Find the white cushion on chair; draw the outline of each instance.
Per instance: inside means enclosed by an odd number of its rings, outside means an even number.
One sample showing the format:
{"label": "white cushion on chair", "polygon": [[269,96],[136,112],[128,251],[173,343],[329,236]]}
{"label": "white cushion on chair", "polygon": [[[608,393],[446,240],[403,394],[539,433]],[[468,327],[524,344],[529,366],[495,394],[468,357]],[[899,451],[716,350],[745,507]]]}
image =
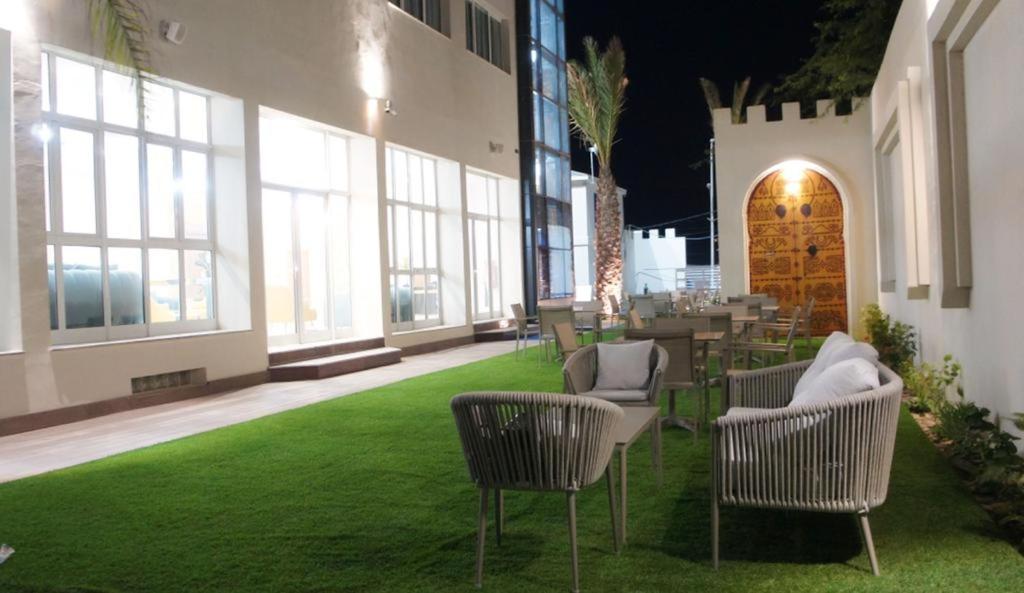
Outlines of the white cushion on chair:
{"label": "white cushion on chair", "polygon": [[826,403],[847,395],[851,395],[879,388],[880,383],[877,369],[873,363],[861,358],[857,357],[840,361],[830,366],[808,383],[802,391],[796,391],[789,406],[795,406]]}
{"label": "white cushion on chair", "polygon": [[650,376],[650,358],[654,343],[653,339],[643,341],[617,344],[604,343],[598,342],[597,347],[597,376],[594,391],[621,390],[639,390],[645,388]]}
{"label": "white cushion on chair", "polygon": [[804,391],[810,383],[829,367],[835,363],[853,358],[862,358],[871,362],[877,361],[878,357],[877,351],[867,343],[855,342],[853,338],[843,332],[833,332],[826,340],[817,353],[814,360],[798,381],[794,393]]}

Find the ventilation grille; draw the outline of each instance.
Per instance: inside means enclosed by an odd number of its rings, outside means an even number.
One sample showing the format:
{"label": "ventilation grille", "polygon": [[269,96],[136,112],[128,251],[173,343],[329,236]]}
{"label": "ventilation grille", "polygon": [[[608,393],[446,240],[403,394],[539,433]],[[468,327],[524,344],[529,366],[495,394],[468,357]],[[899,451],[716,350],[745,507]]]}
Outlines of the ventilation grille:
{"label": "ventilation grille", "polygon": [[205,368],[187,370],[164,373],[132,378],[132,393],[136,394],[188,386],[201,385],[205,383]]}

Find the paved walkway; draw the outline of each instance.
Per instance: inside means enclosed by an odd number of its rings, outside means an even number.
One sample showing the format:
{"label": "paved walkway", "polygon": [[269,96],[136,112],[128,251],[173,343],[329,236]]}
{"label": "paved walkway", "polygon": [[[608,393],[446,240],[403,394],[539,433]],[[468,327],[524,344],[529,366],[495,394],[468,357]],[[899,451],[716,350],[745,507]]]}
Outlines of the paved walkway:
{"label": "paved walkway", "polygon": [[512,351],[515,342],[483,343],[421,355],[405,357],[401,363],[321,380],[264,384],[239,390],[104,416],[88,420],[0,438],[0,483],[48,472],[270,415],[374,388],[406,379],[474,362]]}

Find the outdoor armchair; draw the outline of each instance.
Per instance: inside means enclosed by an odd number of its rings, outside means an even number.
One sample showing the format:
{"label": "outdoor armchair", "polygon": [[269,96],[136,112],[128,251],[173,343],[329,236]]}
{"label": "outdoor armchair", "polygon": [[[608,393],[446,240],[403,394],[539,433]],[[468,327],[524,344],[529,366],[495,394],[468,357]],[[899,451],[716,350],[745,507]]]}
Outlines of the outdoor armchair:
{"label": "outdoor armchair", "polygon": [[594,343],[582,348],[568,358],[563,367],[564,389],[567,394],[582,395],[605,400],[624,406],[658,406],[665,373],[669,362],[669,356],[666,350],[656,344],[652,348],[648,363],[648,378],[643,388],[634,390],[601,390],[595,389],[598,370],[598,347]]}
{"label": "outdoor armchair", "polygon": [[611,515],[614,549],[618,553],[621,535],[614,488],[609,463],[615,446],[614,433],[625,415],[618,406],[592,398],[582,398],[558,394],[506,393],[469,393],[456,396],[451,405],[471,479],[479,490],[476,585],[482,586],[484,549],[490,490],[495,494],[495,531],[500,545],[503,516],[502,490],[551,491],[564,492],[566,496],[572,571],[572,591],[579,591],[576,521],[576,492],[605,477]]}
{"label": "outdoor armchair", "polygon": [[886,500],[903,384],[899,376],[884,365],[875,362],[880,386],[876,389],[840,397],[824,403],[787,407],[793,396],[796,384],[813,361],[809,360],[751,371],[729,373],[727,397],[723,411],[736,407],[744,408],[717,418],[712,427],[712,562],[717,569],[719,561],[719,508],[726,506],[857,514],[873,574],[880,574],[867,514]]}

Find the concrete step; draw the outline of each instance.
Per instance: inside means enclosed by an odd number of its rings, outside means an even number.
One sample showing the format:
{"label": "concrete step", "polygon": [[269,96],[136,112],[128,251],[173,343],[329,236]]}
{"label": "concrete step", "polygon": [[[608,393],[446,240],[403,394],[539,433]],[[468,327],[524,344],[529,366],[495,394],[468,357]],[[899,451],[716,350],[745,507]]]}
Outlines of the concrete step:
{"label": "concrete step", "polygon": [[501,328],[474,332],[474,341],[478,343],[499,341],[514,340],[516,335],[516,332],[514,328]]}
{"label": "concrete step", "polygon": [[285,381],[314,380],[351,373],[368,369],[397,363],[401,361],[401,349],[392,347],[380,347],[371,349],[303,360],[271,366],[269,370],[271,381]]}
{"label": "concrete step", "polygon": [[[514,320],[494,319],[496,320],[480,321],[474,323],[474,343],[498,341],[514,340],[516,334]],[[503,322],[508,327],[502,327]]]}
{"label": "concrete step", "polygon": [[280,348],[273,349],[269,354],[269,365],[273,367],[299,361],[326,357],[385,347],[385,342],[383,337],[377,338],[340,340],[307,344],[301,344]]}

